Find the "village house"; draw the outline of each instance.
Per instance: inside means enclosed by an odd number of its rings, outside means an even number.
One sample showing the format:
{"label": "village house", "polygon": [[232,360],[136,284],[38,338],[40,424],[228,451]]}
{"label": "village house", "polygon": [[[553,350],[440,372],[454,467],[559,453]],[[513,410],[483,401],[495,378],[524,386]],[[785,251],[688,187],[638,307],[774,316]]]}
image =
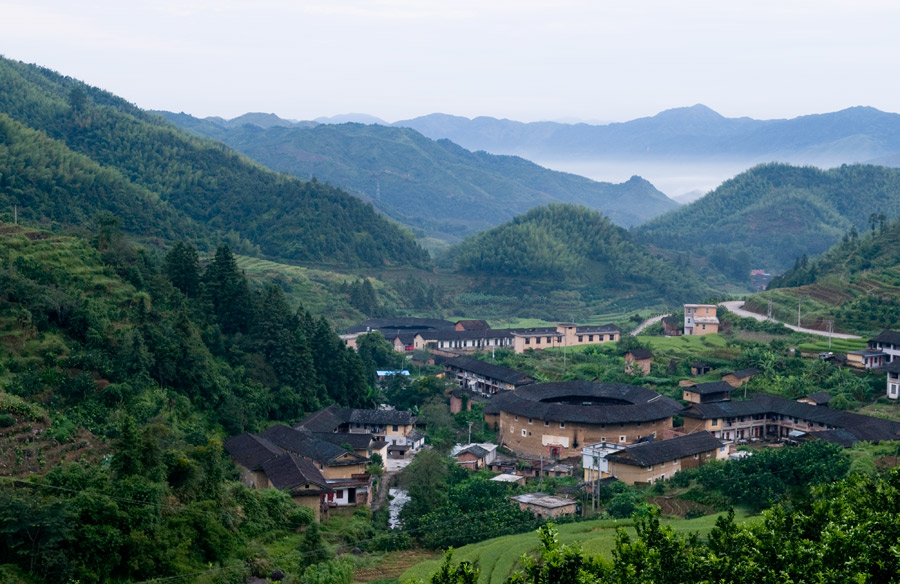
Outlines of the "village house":
{"label": "village house", "polygon": [[737,371],[722,376],[722,381],[726,382],[734,388],[738,388],[749,381],[755,376],[759,374],[759,371],[755,368],[749,368]]}
{"label": "village house", "polygon": [[882,368],[886,372],[887,378],[886,395],[889,399],[896,400],[900,397],[900,359],[895,359]]}
{"label": "village house", "polygon": [[860,350],[849,351],[845,354],[847,355],[846,364],[849,366],[861,369],[874,369],[881,368],[888,360],[888,354],[879,350],[864,349]]}
{"label": "village house", "polygon": [[394,347],[399,353],[406,353],[425,346],[415,347],[416,333],[422,333],[427,334],[434,331],[449,330],[455,330],[455,323],[440,319],[415,318],[407,317],[369,319],[348,328],[346,333],[340,336],[347,346],[356,349],[356,339],[361,335],[376,331],[380,332]]}
{"label": "village house", "polygon": [[682,399],[692,403],[708,403],[731,400],[731,392],[735,389],[728,383],[723,381],[686,385],[682,387]]}
{"label": "village house", "polygon": [[313,463],[319,470],[332,491],[325,496],[329,505],[342,506],[369,505],[372,491],[372,477],[367,473],[366,468],[370,462],[368,458],[359,455],[340,446],[315,438],[311,433],[298,430],[280,424],[276,424],[257,435],[265,439],[283,450],[294,454]]}
{"label": "village house", "polygon": [[535,458],[542,456],[550,460],[578,457],[584,444],[604,441],[630,444],[645,436],[661,435],[664,430],[672,429],[672,417],[681,410],[681,406],[673,400],[646,388],[623,384],[573,381],[527,385],[514,391],[498,394],[484,407],[485,422],[498,430],[500,441],[518,454]]}
{"label": "village house", "polygon": [[416,428],[416,417],[408,411],[381,409],[376,410],[368,409],[343,408],[336,405],[331,405],[309,415],[296,425],[295,429],[305,429],[311,432],[329,432],[341,434],[371,434],[378,440],[384,441],[390,446],[405,446],[415,452],[421,445],[421,439],[414,435],[415,439],[409,439],[410,435]]}
{"label": "village house", "polygon": [[822,391],[807,394],[807,395],[797,399],[796,402],[817,406],[828,406],[832,398],[832,397],[828,392]]}
{"label": "village house", "polygon": [[700,304],[684,304],[684,320],[683,329],[685,335],[702,335],[718,333],[719,325],[719,321],[717,317],[717,307],[714,305]]}
{"label": "village house", "polygon": [[621,336],[621,330],[614,325],[592,326],[578,326],[574,324],[563,323],[555,327],[547,327],[524,329],[513,329],[512,334],[514,352],[521,353],[528,349],[538,350],[550,348],[559,348],[598,344],[608,342],[618,341]]}
{"label": "village house", "polygon": [[250,488],[261,489],[274,488],[286,491],[297,504],[312,509],[316,522],[327,518],[328,514],[327,495],[333,495],[333,490],[328,486],[327,481],[313,463],[298,456],[284,451],[264,438],[247,433],[243,433],[226,440],[224,446],[239,470],[241,482]]}
{"label": "village house", "polygon": [[490,330],[489,324],[483,320],[461,320],[456,322],[455,327],[455,331],[483,331]]}
{"label": "village house", "polygon": [[372,434],[353,433],[314,432],[310,434],[316,438],[344,448],[349,447],[358,455],[363,457],[370,458],[377,454],[384,461],[387,457],[388,443]]}
{"label": "village house", "polygon": [[614,477],[628,484],[651,483],[671,477],[678,471],[697,467],[713,460],[727,460],[727,448],[723,443],[708,432],[699,432],[680,436],[666,440],[654,440],[628,446],[610,445],[602,443],[588,446],[583,450],[583,465],[586,481]]}
{"label": "village house", "polygon": [[445,378],[454,381],[462,388],[484,397],[490,397],[503,391],[509,391],[534,382],[533,378],[516,370],[468,357],[459,357],[443,361],[446,373]]}
{"label": "village house", "polygon": [[683,321],[678,319],[675,315],[668,315],[662,319],[663,332],[665,336],[680,336],[684,334]]}
{"label": "village house", "polygon": [[868,341],[868,348],[873,351],[882,352],[887,355],[885,362],[891,363],[900,358],[900,332],[888,330],[884,330],[876,337]]}
{"label": "village house", "polygon": [[497,445],[490,443],[473,443],[465,445],[457,445],[451,451],[451,456],[456,458],[458,465],[469,470],[474,471],[480,470],[487,467],[493,462],[496,457],[497,451]]}
{"label": "village house", "polygon": [[633,374],[639,372],[644,376],[649,375],[653,356],[652,352],[649,349],[639,348],[626,352],[624,356],[625,364],[625,372]]}
{"label": "village house", "polygon": [[494,349],[511,347],[513,343],[513,335],[509,329],[489,329],[485,330],[463,330],[435,331],[427,333],[418,333],[412,343],[418,348],[456,353],[469,353]]}
{"label": "village house", "polygon": [[578,508],[577,501],[573,499],[568,499],[537,492],[515,496],[511,497],[511,501],[517,502],[521,510],[528,511],[537,517],[550,518],[556,518],[564,516],[575,515]]}
{"label": "village house", "polygon": [[701,376],[709,373],[712,369],[710,365],[704,362],[699,361],[691,363],[691,376]]}
{"label": "village house", "polygon": [[505,473],[502,473],[491,478],[490,481],[509,484],[514,484],[520,486],[524,486],[526,483],[526,477],[521,475]]}
{"label": "village house", "polygon": [[868,436],[867,440],[900,440],[900,423],[820,406],[815,406],[768,394],[759,394],[746,401],[732,401],[704,404],[691,404],[683,413],[685,431],[689,433],[706,431],[723,440],[787,440],[792,432],[816,434],[825,430],[852,429],[858,436]]}

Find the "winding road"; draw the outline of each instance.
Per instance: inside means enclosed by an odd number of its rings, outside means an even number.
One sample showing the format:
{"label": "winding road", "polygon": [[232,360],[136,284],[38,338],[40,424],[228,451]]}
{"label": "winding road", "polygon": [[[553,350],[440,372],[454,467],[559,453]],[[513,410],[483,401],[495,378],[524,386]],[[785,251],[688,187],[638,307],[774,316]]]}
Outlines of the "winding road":
{"label": "winding road", "polygon": [[[831,333],[824,331],[796,326],[772,319],[760,314],[748,311],[743,309],[745,302],[741,300],[736,301],[729,301],[718,304],[739,316],[752,318],[758,321],[763,321],[770,320],[773,322],[777,322],[792,330],[803,333],[839,339],[860,339],[861,337],[856,335],[841,333]],[[632,336],[636,336],[648,326],[658,322],[669,315],[663,314],[651,318],[644,321],[630,333]]]}

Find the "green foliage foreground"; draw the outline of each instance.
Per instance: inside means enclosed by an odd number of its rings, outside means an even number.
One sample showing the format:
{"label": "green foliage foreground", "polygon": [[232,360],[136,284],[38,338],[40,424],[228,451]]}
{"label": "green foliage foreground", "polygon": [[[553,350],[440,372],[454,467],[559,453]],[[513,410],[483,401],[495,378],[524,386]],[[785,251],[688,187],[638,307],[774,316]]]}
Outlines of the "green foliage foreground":
{"label": "green foliage foreground", "polygon": [[[688,582],[747,583],[900,583],[900,469],[893,469],[888,475],[877,477],[858,475],[816,488],[811,499],[790,507],[781,505],[763,513],[762,521],[742,525],[735,522],[733,512],[718,519],[707,540],[702,542],[695,534],[681,536],[670,525],[662,524],[656,509],[644,518],[636,517],[636,538],[619,528],[612,561],[586,556],[579,547],[561,544],[554,526],[540,528],[540,552],[537,558],[525,556],[521,561],[523,568],[508,579],[507,584],[678,584]],[[478,566],[464,563],[454,569],[448,556],[445,566],[429,580],[433,584],[473,584],[479,581]]]}

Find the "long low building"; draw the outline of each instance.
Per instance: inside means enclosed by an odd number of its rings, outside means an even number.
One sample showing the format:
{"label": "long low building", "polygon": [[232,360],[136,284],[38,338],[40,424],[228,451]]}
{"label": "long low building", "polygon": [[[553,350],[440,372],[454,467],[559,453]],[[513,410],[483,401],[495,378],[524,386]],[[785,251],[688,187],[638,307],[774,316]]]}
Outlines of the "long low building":
{"label": "long low building", "polygon": [[718,439],[708,432],[698,432],[673,438],[668,440],[645,442],[624,447],[616,444],[600,443],[586,446],[583,451],[584,480],[588,481],[610,477],[614,477],[628,484],[651,483],[669,478],[681,470],[693,468],[714,460],[723,460],[727,458],[727,447]]}
{"label": "long low building", "polygon": [[786,439],[793,432],[812,433],[829,430],[851,429],[865,440],[879,441],[900,439],[900,423],[889,420],[802,403],[773,395],[759,394],[748,400],[700,404],[692,404],[683,412],[685,432],[708,431],[718,438],[726,440],[747,440]]}
{"label": "long low building", "polygon": [[682,409],[678,403],[649,389],[625,384],[574,381],[568,382],[535,384],[497,395],[484,408],[485,421],[497,429],[501,442],[519,454],[535,457],[544,456],[550,459],[578,457],[584,444],[599,442],[612,442],[630,444],[644,437],[661,435],[664,430],[671,429],[673,416]]}
{"label": "long low building", "polygon": [[457,357],[443,361],[447,379],[455,381],[462,389],[466,389],[484,397],[491,397],[499,392],[514,390],[520,387],[534,383],[534,379],[526,374],[516,370],[468,357]]}

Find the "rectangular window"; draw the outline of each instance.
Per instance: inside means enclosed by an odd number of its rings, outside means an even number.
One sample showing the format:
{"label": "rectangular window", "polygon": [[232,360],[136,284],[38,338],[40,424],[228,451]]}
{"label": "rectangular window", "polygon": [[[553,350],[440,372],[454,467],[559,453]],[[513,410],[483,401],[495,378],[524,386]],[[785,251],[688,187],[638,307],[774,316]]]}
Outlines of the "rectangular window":
{"label": "rectangular window", "polygon": [[594,335],[589,335],[588,338],[589,342],[593,342],[594,340]]}
{"label": "rectangular window", "polygon": [[545,426],[549,427],[550,424],[548,420],[545,420],[544,423]]}
{"label": "rectangular window", "polygon": [[578,342],[583,342],[583,335],[578,335]]}
{"label": "rectangular window", "polygon": [[532,424],[533,423],[533,419],[531,418],[529,418],[528,421],[529,424]]}
{"label": "rectangular window", "polygon": [[524,429],[522,431],[521,429],[521,434],[524,438],[526,435],[526,430]]}
{"label": "rectangular window", "polygon": [[565,422],[560,422],[559,425],[560,428],[563,429],[565,428]]}
{"label": "rectangular window", "polygon": [[393,425],[392,427],[392,431],[394,432],[398,432],[398,425]]}
{"label": "rectangular window", "polygon": [[648,472],[653,470],[653,465],[651,465],[647,467]]}
{"label": "rectangular window", "polygon": [[536,344],[541,344],[541,339],[542,338],[538,337],[536,339]]}
{"label": "rectangular window", "polygon": [[699,459],[699,454],[694,454],[693,457],[695,459]]}
{"label": "rectangular window", "polygon": [[626,435],[620,435],[619,438],[619,442],[621,443],[625,443],[626,441]]}
{"label": "rectangular window", "polygon": [[602,436],[601,438],[601,442],[604,442],[604,444],[607,440],[605,436]]}
{"label": "rectangular window", "polygon": [[514,417],[515,422],[516,421],[518,421],[518,417],[516,414]]}
{"label": "rectangular window", "polygon": [[525,340],[525,344],[528,345],[531,343],[531,339],[526,337]]}

